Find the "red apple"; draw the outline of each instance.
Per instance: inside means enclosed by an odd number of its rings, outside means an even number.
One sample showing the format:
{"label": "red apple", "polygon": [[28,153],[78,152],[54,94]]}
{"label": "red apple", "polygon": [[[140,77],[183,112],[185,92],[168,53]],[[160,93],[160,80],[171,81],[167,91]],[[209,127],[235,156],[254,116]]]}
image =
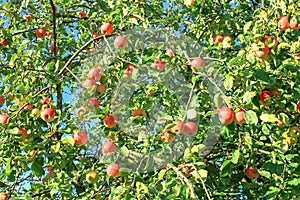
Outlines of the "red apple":
{"label": "red apple", "polygon": [[102,75],[100,72],[100,69],[98,68],[93,68],[89,70],[89,78],[93,79],[97,81],[99,81],[101,79]]}
{"label": "red apple", "polygon": [[173,58],[174,56],[174,52],[170,49],[166,49],[165,55],[170,56],[168,57]]}
{"label": "red apple", "polygon": [[99,105],[99,100],[96,98],[90,98],[89,101],[89,103],[93,105],[94,107],[98,107]]}
{"label": "red apple", "polygon": [[297,106],[297,111],[300,112],[300,101],[298,102],[296,108]]}
{"label": "red apple", "polygon": [[78,15],[79,15],[79,18],[86,18],[86,13],[84,11],[80,11]]}
{"label": "red apple", "polygon": [[165,69],[165,62],[160,60],[159,58],[155,58],[154,61],[155,62],[151,64],[151,67],[161,72],[162,71]]}
{"label": "red apple", "polygon": [[113,30],[113,28],[111,24],[106,22],[104,23],[103,23],[101,27],[100,26],[101,32],[102,34],[106,35],[106,36],[111,34]]}
{"label": "red apple", "polygon": [[118,177],[120,174],[119,175],[120,165],[116,163],[112,163],[108,165],[106,171],[108,176],[114,177]]}
{"label": "red apple", "polygon": [[4,193],[5,192],[0,192],[0,200],[8,200],[8,196],[9,198],[8,194]]}
{"label": "red apple", "polygon": [[112,128],[116,126],[117,124],[115,120],[116,120],[116,117],[111,115],[109,113],[105,115],[104,120],[104,125],[109,128]]}
{"label": "red apple", "polygon": [[257,179],[259,176],[258,172],[257,174],[257,168],[249,167],[248,167],[245,172],[246,176],[250,179]]}
{"label": "red apple", "polygon": [[288,16],[281,16],[278,20],[278,26],[279,30],[285,30],[289,28],[290,27],[289,23]]}
{"label": "red apple", "polygon": [[20,134],[22,135],[24,139],[27,138],[28,135],[26,130],[24,128],[20,128],[18,129]]}
{"label": "red apple", "polygon": [[49,104],[51,100],[52,99],[48,97],[44,97],[41,101],[40,103],[43,105],[45,104]]}
{"label": "red apple", "polygon": [[41,113],[41,117],[44,121],[48,122],[52,122],[54,119],[55,115],[55,111],[51,108],[48,108],[44,109]]}
{"label": "red apple", "polygon": [[245,123],[245,118],[244,117],[245,111],[241,109],[240,111],[239,109],[239,111],[235,113],[235,116],[234,120],[237,124],[241,124]]}
{"label": "red apple", "polygon": [[33,110],[33,107],[29,104],[27,104],[24,108],[24,110]]}
{"label": "red apple", "polygon": [[170,143],[174,140],[174,136],[171,135],[168,131],[164,131],[161,136],[160,139],[162,142],[166,143]]}
{"label": "red apple", "polygon": [[268,90],[264,90],[260,93],[259,97],[260,99],[260,103],[264,105],[269,105],[271,104],[271,100],[269,100],[265,102],[265,100],[271,97],[271,92]]}
{"label": "red apple", "polygon": [[145,117],[146,116],[146,112],[140,108],[138,108],[133,111],[133,116],[144,116]]}
{"label": "red apple", "polygon": [[4,47],[8,45],[7,41],[3,38],[0,38],[0,45],[4,46]]}
{"label": "red apple", "polygon": [[[54,43],[51,43],[49,50],[51,54],[52,52],[53,54],[54,50]],[[55,52],[58,52],[59,50],[58,46],[57,45],[56,43],[56,49],[55,47],[56,51]]]}
{"label": "red apple", "polygon": [[97,92],[102,95],[106,90],[106,89],[105,85],[101,83],[101,84],[98,85],[96,89]]}
{"label": "red apple", "polygon": [[80,132],[74,134],[73,136],[75,143],[79,145],[80,146],[86,144],[88,140],[88,135],[84,132],[80,131]]}
{"label": "red apple", "polygon": [[175,120],[177,121],[174,121],[175,126],[171,128],[171,130],[170,131],[175,134],[178,134],[183,132],[184,123],[180,120]]}
{"label": "red apple", "polygon": [[290,23],[290,28],[294,30],[299,30],[300,26],[299,28],[298,22],[294,22]]}
{"label": "red apple", "polygon": [[274,40],[275,42],[274,46],[277,46],[279,42],[278,41],[276,37],[274,36],[265,36],[264,38],[264,42],[267,46],[266,41],[269,40],[267,41],[272,40],[270,41]]}
{"label": "red apple", "polygon": [[86,176],[86,181],[89,183],[93,184],[97,182],[98,180],[98,175],[95,171],[91,171],[87,173]]}
{"label": "red apple", "polygon": [[214,37],[213,40],[214,43],[221,43],[223,41],[224,37],[220,35],[218,35]]}
{"label": "red apple", "polygon": [[31,15],[26,15],[25,18],[26,21],[31,21]]}
{"label": "red apple", "polygon": [[191,68],[198,67],[205,67],[205,61],[201,58],[197,57],[199,58],[195,58],[191,61],[190,66],[191,64]]}
{"label": "red apple", "polygon": [[265,46],[261,48],[258,48],[258,50],[254,50],[254,54],[258,57],[261,58],[266,57],[269,53],[269,49],[267,45],[266,44],[262,44]]}
{"label": "red apple", "polygon": [[47,34],[44,28],[40,28],[35,31],[37,37],[40,38],[45,38],[43,37],[47,36]]}
{"label": "red apple", "polygon": [[115,38],[114,43],[115,48],[122,50],[123,49],[126,47],[128,43],[126,37],[122,36],[119,36]]}
{"label": "red apple", "polygon": [[233,121],[235,117],[235,115],[232,109],[227,107],[223,107],[218,111],[218,115],[219,121],[223,124],[231,124]]}
{"label": "red apple", "polygon": [[3,124],[7,124],[9,120],[9,119],[8,115],[4,113],[5,114],[0,114],[0,123]]}
{"label": "red apple", "polygon": [[5,102],[5,97],[2,95],[0,95],[0,106],[2,106]]}
{"label": "red apple", "polygon": [[93,88],[91,89],[96,90],[96,83],[94,79],[88,78],[90,79],[87,79],[83,82],[82,87],[84,89]]}
{"label": "red apple", "polygon": [[117,148],[115,144],[116,143],[114,143],[110,141],[106,141],[102,144],[102,148],[101,148],[103,156],[104,155],[109,155],[114,152],[115,152]]}
{"label": "red apple", "polygon": [[183,129],[183,133],[186,135],[191,136],[195,136],[198,130],[198,127],[195,122],[187,122],[183,124],[183,128],[181,129]]}

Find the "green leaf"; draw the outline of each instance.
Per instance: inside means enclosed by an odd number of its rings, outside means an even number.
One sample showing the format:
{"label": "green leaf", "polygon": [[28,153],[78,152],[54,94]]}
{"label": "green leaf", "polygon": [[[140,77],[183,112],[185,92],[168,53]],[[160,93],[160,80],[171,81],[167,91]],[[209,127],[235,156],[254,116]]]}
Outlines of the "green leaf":
{"label": "green leaf", "polygon": [[260,119],[264,122],[276,122],[278,119],[275,114],[262,114],[260,117]]}
{"label": "green leaf", "polygon": [[234,77],[228,74],[228,75],[225,76],[224,85],[225,89],[227,90],[231,90],[233,86],[234,81]]}
{"label": "green leaf", "polygon": [[140,193],[142,190],[144,193],[148,193],[149,192],[147,187],[144,183],[137,181],[136,183],[137,193]]}
{"label": "green leaf", "polygon": [[222,178],[223,177],[229,175],[229,171],[231,171],[228,169],[232,168],[230,166],[231,162],[232,164],[231,160],[225,160],[222,164],[221,168],[220,169]]}
{"label": "green leaf", "polygon": [[66,136],[62,138],[61,141],[63,144],[71,144],[69,145],[74,146],[75,142],[73,138],[74,137],[68,136]]}
{"label": "green leaf", "polygon": [[240,151],[239,150],[235,150],[232,156],[232,160],[231,158],[232,163],[237,164],[239,159],[240,153]]}
{"label": "green leaf", "polygon": [[8,158],[8,160],[6,162],[6,168],[5,172],[6,174],[10,174],[11,172],[11,162],[12,158]]}
{"label": "green leaf", "polygon": [[254,21],[250,21],[245,24],[243,29],[244,33],[247,33],[249,29],[253,22]]}
{"label": "green leaf", "polygon": [[255,112],[251,110],[249,110],[245,112],[245,120],[247,124],[255,124],[255,126],[258,122],[258,118]]}
{"label": "green leaf", "polygon": [[254,96],[255,97],[256,96],[256,92],[250,91],[246,91],[243,96],[243,103],[247,104],[251,103],[251,102]]}
{"label": "green leaf", "polygon": [[126,146],[122,146],[120,149],[120,153],[122,157],[128,157],[129,153],[129,151],[127,147]]}

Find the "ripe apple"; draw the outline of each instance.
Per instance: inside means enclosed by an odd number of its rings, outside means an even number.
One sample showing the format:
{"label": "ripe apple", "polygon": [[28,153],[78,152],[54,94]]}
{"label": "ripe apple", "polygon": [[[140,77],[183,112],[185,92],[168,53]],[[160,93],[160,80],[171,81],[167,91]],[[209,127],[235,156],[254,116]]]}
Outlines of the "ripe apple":
{"label": "ripe apple", "polygon": [[165,55],[170,56],[168,57],[173,58],[174,56],[174,52],[170,49],[166,49]]}
{"label": "ripe apple", "polygon": [[213,40],[214,43],[221,43],[223,41],[224,37],[220,35],[218,35],[214,37]]}
{"label": "ripe apple", "polygon": [[162,71],[165,69],[165,62],[160,60],[159,58],[155,58],[154,61],[155,62],[151,64],[151,67],[161,72]]}
{"label": "ripe apple", "polygon": [[86,13],[84,11],[80,11],[78,15],[79,15],[79,18],[86,18]]}
{"label": "ripe apple", "polygon": [[55,111],[51,108],[48,108],[44,109],[41,113],[41,117],[44,121],[48,122],[52,122],[54,119],[55,115]]}
{"label": "ripe apple", "polygon": [[278,22],[278,26],[279,30],[285,30],[289,28],[290,27],[289,23],[288,16],[282,16],[277,20]]}
{"label": "ripe apple", "polygon": [[0,45],[4,46],[4,47],[8,45],[7,41],[3,38],[0,38]]}
{"label": "ripe apple", "polygon": [[267,45],[263,43],[263,47],[262,48],[257,46],[257,44],[256,42],[253,46],[255,47],[254,52],[255,55],[260,58],[266,57],[269,53],[269,49]]}
{"label": "ripe apple", "polygon": [[196,67],[205,67],[205,62],[202,58],[198,57],[199,58],[194,58],[191,62],[190,64],[192,69],[192,70]]}
{"label": "ripe apple", "polygon": [[96,32],[94,32],[91,34],[92,38],[95,38],[100,36],[100,34]]}
{"label": "ripe apple", "polygon": [[257,174],[257,168],[249,167],[248,167],[245,172],[246,176],[250,179],[257,179],[259,176],[258,172]]}
{"label": "ripe apple", "polygon": [[47,36],[47,34],[44,28],[40,28],[35,31],[37,37],[40,38],[45,38],[43,37]]}
{"label": "ripe apple", "polygon": [[5,102],[5,97],[2,95],[0,95],[0,106],[2,106]]}
{"label": "ripe apple", "polygon": [[118,177],[120,174],[119,175],[120,165],[116,163],[112,163],[108,165],[106,171],[108,176],[114,177]]}
{"label": "ripe apple", "polygon": [[[53,44],[52,42],[49,49],[50,53],[54,53],[54,42]],[[58,52],[59,50],[58,46],[57,45],[56,43],[56,49],[55,47],[56,51],[55,52]]]}
{"label": "ripe apple", "polygon": [[40,112],[41,111],[37,108],[35,108],[31,111],[32,115],[38,115]]}
{"label": "ripe apple", "polygon": [[171,130],[170,131],[175,134],[178,134],[183,132],[184,123],[180,120],[175,120],[177,121],[174,121],[175,126],[171,128]]}
{"label": "ripe apple", "polygon": [[100,72],[100,69],[98,68],[91,68],[89,71],[89,78],[93,79],[97,81],[99,81],[101,79],[102,75]]}
{"label": "ripe apple", "polygon": [[266,105],[270,105],[272,101],[270,100],[269,100],[265,102],[265,100],[271,97],[271,92],[268,90],[264,90],[260,93],[259,97],[260,101],[261,104]]}
{"label": "ripe apple", "polygon": [[40,103],[43,105],[45,104],[49,104],[51,100],[52,99],[48,97],[44,97],[41,101]]}
{"label": "ripe apple", "polygon": [[31,15],[26,15],[25,18],[26,21],[31,21]]}
{"label": "ripe apple", "polygon": [[114,43],[115,48],[122,50],[123,49],[126,47],[128,43],[126,37],[122,36],[119,36],[115,38]]}
{"label": "ripe apple", "polygon": [[74,141],[74,142],[80,146],[86,144],[88,140],[88,136],[85,132],[79,131],[81,132],[76,133],[73,135]]}
{"label": "ripe apple", "polygon": [[223,124],[231,124],[233,121],[235,117],[235,115],[232,109],[227,107],[223,107],[218,111],[218,115],[219,121]]}
{"label": "ripe apple", "polygon": [[116,147],[115,143],[114,143],[110,141],[105,141],[102,145],[102,149],[101,147],[102,153],[103,155],[107,155],[107,156],[116,151],[117,147]]}
{"label": "ripe apple", "polygon": [[29,104],[27,104],[24,108],[24,110],[33,110],[33,107]]}
{"label": "ripe apple", "polygon": [[95,171],[91,171],[87,173],[86,176],[86,181],[89,183],[93,184],[97,182],[98,180],[98,175]]}
{"label": "ripe apple", "polygon": [[297,111],[300,112],[300,101],[298,102],[296,108],[297,106]]}
{"label": "ripe apple", "polygon": [[183,124],[182,130],[185,135],[191,136],[195,136],[198,130],[198,127],[196,123],[194,122],[187,122]]}
{"label": "ripe apple", "polygon": [[166,143],[170,143],[174,140],[174,136],[171,135],[168,131],[164,131],[161,136],[160,139],[162,142]]}
{"label": "ripe apple", "polygon": [[294,30],[299,30],[300,26],[299,28],[298,22],[294,22],[290,23],[290,28]]}
{"label": "ripe apple", "polygon": [[98,107],[99,105],[99,100],[97,98],[93,98],[93,97],[89,99],[89,103],[93,105],[94,107]]}
{"label": "ripe apple", "polygon": [[184,4],[188,7],[189,7],[193,6],[194,2],[194,0],[184,0]]}
{"label": "ripe apple", "polygon": [[101,84],[98,85],[96,89],[97,92],[102,95],[106,90],[106,89],[105,85],[101,83]]}
{"label": "ripe apple", "polygon": [[3,124],[7,124],[9,120],[9,119],[8,115],[4,113],[5,114],[0,114],[0,123]]}
{"label": "ripe apple", "polygon": [[90,79],[87,79],[83,82],[82,87],[83,89],[87,89],[91,87],[93,90],[96,90],[96,83],[94,79],[88,78]]}
{"label": "ripe apple", "polygon": [[239,111],[235,113],[235,116],[234,120],[237,124],[241,124],[245,123],[245,118],[244,117],[245,111],[241,109],[240,111],[239,109]]}
{"label": "ripe apple", "polygon": [[104,123],[105,127],[112,128],[116,126],[117,125],[116,120],[115,122],[116,117],[111,115],[108,113],[107,113],[104,118]]}
{"label": "ripe apple", "polygon": [[264,43],[267,45],[266,41],[270,42],[268,41],[272,40],[270,41],[275,41],[274,47],[275,45],[275,47],[278,46],[278,42],[279,43],[276,37],[274,36],[265,36],[264,39]]}
{"label": "ripe apple", "polygon": [[8,194],[4,193],[5,192],[0,192],[0,200],[8,200],[8,196],[9,198]]}
{"label": "ripe apple", "polygon": [[138,108],[133,111],[133,116],[144,116],[145,117],[146,116],[146,112],[140,108]]}
{"label": "ripe apple", "polygon": [[113,28],[111,24],[106,22],[105,23],[104,22],[100,28],[101,32],[101,33],[105,35],[106,36],[111,34],[113,30]]}
{"label": "ripe apple", "polygon": [[20,134],[22,135],[24,139],[27,138],[28,135],[26,130],[24,128],[20,128],[18,129]]}

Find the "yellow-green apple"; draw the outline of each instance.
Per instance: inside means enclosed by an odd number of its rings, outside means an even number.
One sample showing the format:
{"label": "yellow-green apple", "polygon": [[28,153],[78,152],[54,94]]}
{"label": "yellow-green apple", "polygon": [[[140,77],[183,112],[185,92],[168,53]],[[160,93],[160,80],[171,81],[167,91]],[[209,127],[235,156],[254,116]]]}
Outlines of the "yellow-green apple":
{"label": "yellow-green apple", "polygon": [[104,118],[104,123],[105,127],[112,128],[116,126],[117,124],[115,120],[116,120],[116,117],[111,115],[108,113],[107,113]]}
{"label": "yellow-green apple", "polygon": [[89,183],[93,184],[97,182],[98,180],[98,175],[95,171],[91,171],[87,173],[86,176],[86,181]]}
{"label": "yellow-green apple", "polygon": [[2,95],[0,95],[0,106],[2,106],[5,102],[5,97]]}
{"label": "yellow-green apple", "polygon": [[43,37],[47,36],[46,30],[44,28],[40,28],[35,31],[37,37],[40,38],[45,38]]}
{"label": "yellow-green apple", "polygon": [[218,115],[219,121],[223,124],[231,124],[233,121],[235,117],[235,115],[232,109],[228,107],[223,107],[218,111]]}
{"label": "yellow-green apple", "polygon": [[113,28],[111,24],[107,22],[105,22],[105,24],[104,22],[100,28],[102,34],[106,35],[106,36],[111,34],[113,30]]}
{"label": "yellow-green apple", "polygon": [[235,116],[234,120],[237,124],[241,124],[245,123],[245,119],[244,114],[245,116],[245,111],[242,109],[238,110],[240,111],[235,112]]}
{"label": "yellow-green apple", "polygon": [[118,177],[120,174],[119,175],[120,165],[116,163],[112,163],[108,165],[106,169],[107,175],[111,177]]}
{"label": "yellow-green apple", "polygon": [[232,41],[232,40],[231,36],[227,35],[226,35],[223,40],[224,42],[231,43]]}
{"label": "yellow-green apple", "polygon": [[28,135],[26,130],[24,128],[20,128],[18,129],[20,134],[21,134],[24,139],[27,138]]}
{"label": "yellow-green apple", "polygon": [[52,122],[54,120],[55,114],[55,110],[51,108],[48,108],[44,109],[41,113],[41,117],[44,121],[48,122]]}
{"label": "yellow-green apple", "polygon": [[285,30],[289,28],[290,27],[289,23],[288,16],[282,16],[276,21],[278,22],[278,26],[279,30]]}
{"label": "yellow-green apple", "polygon": [[144,116],[145,117],[146,116],[146,112],[140,108],[138,108],[133,111],[133,116]]}
{"label": "yellow-green apple", "polygon": [[258,172],[257,174],[257,168],[249,167],[248,167],[245,172],[246,176],[250,179],[257,179],[259,176]]}
{"label": "yellow-green apple", "polygon": [[111,141],[105,141],[102,145],[102,146],[101,150],[103,155],[107,155],[107,156],[116,151],[117,147],[116,147],[115,143],[114,143]]}
{"label": "yellow-green apple", "polygon": [[126,47],[128,43],[126,37],[122,36],[117,36],[114,41],[114,44],[115,48],[122,50],[122,49],[126,48]]}
{"label": "yellow-green apple", "polygon": [[7,124],[9,120],[9,119],[8,115],[4,113],[5,114],[0,114],[0,123],[3,124]]}
{"label": "yellow-green apple", "polygon": [[87,143],[88,139],[88,136],[85,132],[81,131],[76,133],[73,135],[74,142],[80,146],[81,146]]}

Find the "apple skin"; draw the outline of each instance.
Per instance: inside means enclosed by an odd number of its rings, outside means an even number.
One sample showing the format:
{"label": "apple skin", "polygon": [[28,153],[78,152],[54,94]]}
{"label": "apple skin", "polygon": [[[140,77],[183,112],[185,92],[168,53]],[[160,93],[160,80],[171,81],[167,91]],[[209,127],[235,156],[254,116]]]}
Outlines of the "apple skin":
{"label": "apple skin", "polygon": [[271,38],[275,41],[275,45],[273,46],[278,46],[278,42],[279,43],[276,37],[274,36],[265,36],[264,38],[264,42],[266,45],[266,41],[270,38]]}
{"label": "apple skin", "polygon": [[279,30],[285,30],[289,28],[290,26],[289,21],[287,16],[282,16],[276,21],[278,22],[278,26]]}
{"label": "apple skin", "polygon": [[[49,49],[50,53],[54,53],[54,42],[53,44],[52,42]],[[56,43],[56,49],[55,47],[56,51],[55,52],[58,52],[59,50],[59,48]]]}
{"label": "apple skin", "polygon": [[37,37],[40,38],[45,38],[43,37],[47,36],[46,30],[44,28],[40,28],[35,31]]}
{"label": "apple skin", "polygon": [[254,53],[257,57],[262,58],[266,57],[269,53],[269,49],[267,45],[265,43],[263,48],[259,48],[259,50],[254,50]]}
{"label": "apple skin", "polygon": [[48,97],[44,97],[40,102],[42,105],[47,104],[49,104],[51,100],[52,99]]}
{"label": "apple skin", "polygon": [[165,55],[170,56],[168,57],[173,58],[174,56],[174,52],[170,49],[166,49]]}
{"label": "apple skin", "polygon": [[99,81],[101,79],[102,75],[100,72],[100,69],[98,68],[91,68],[89,71],[89,78],[93,79],[97,81]]}
{"label": "apple skin", "polygon": [[126,48],[126,47],[128,43],[127,39],[125,39],[127,38],[123,36],[119,36],[115,38],[114,43],[115,48],[121,50],[125,48]]}
{"label": "apple skin", "polygon": [[0,200],[8,200],[9,197],[8,194],[4,193],[5,192],[0,192]]}
{"label": "apple skin", "polygon": [[93,105],[94,107],[98,107],[99,105],[99,100],[97,98],[93,98],[93,97],[89,99],[89,103]]}
{"label": "apple skin", "polygon": [[151,67],[161,72],[162,71],[165,69],[165,62],[159,59],[160,58],[155,58],[154,61],[155,62],[151,64]]}
{"label": "apple skin", "polygon": [[196,123],[194,122],[187,122],[183,124],[183,128],[182,129],[184,130],[182,130],[185,135],[191,136],[195,136],[198,130],[198,127]]}
{"label": "apple skin", "polygon": [[0,95],[0,106],[2,106],[5,102],[5,97],[2,95]]}
{"label": "apple skin", "polygon": [[105,115],[104,119],[104,123],[105,127],[110,128],[112,128],[116,126],[117,125],[116,120],[115,122],[116,117],[111,115],[109,113]]}
{"label": "apple skin", "polygon": [[223,41],[224,37],[220,35],[218,35],[214,37],[213,40],[214,43],[221,43]]}
{"label": "apple skin", "polygon": [[37,108],[35,108],[31,111],[32,115],[36,115],[40,114],[40,110]]}
{"label": "apple skin", "polygon": [[188,7],[189,7],[193,6],[194,2],[194,0],[184,0],[184,4]]}
{"label": "apple skin", "polygon": [[4,113],[5,114],[1,114],[0,117],[0,123],[3,124],[7,124],[9,120],[9,119],[8,115]]}
{"label": "apple skin", "polygon": [[133,116],[144,116],[145,117],[146,116],[146,112],[140,108],[138,108],[133,111]]}
{"label": "apple skin", "polygon": [[96,89],[97,92],[102,95],[106,90],[106,89],[105,85],[101,83],[101,84],[98,85]]}
{"label": "apple skin", "polygon": [[218,111],[218,115],[219,121],[223,124],[231,124],[233,121],[235,117],[235,115],[232,109],[228,107],[223,107]]}
{"label": "apple skin", "polygon": [[300,101],[298,102],[296,108],[297,106],[297,111],[300,112]]}
{"label": "apple skin", "polygon": [[134,64],[130,64],[132,63],[128,64],[128,66],[124,73],[124,77],[127,78],[129,78],[131,75],[134,68]]}
{"label": "apple skin", "polygon": [[294,22],[290,23],[290,28],[294,30],[299,30],[300,27],[299,26],[298,22]]}
{"label": "apple skin", "polygon": [[120,176],[119,172],[120,168],[120,165],[116,163],[112,163],[108,165],[106,169],[107,175],[111,177],[116,177]]}
{"label": "apple skin", "polygon": [[195,58],[191,61],[190,66],[191,64],[191,68],[198,67],[205,67],[205,65],[206,65],[204,60],[202,58],[198,57],[199,58]]}
{"label": "apple skin", "polygon": [[270,100],[269,100],[265,102],[265,98],[266,99],[271,97],[271,92],[268,90],[264,90],[260,93],[259,97],[260,101],[261,104],[266,105],[270,105],[272,101]]}
{"label": "apple skin", "polygon": [[110,141],[105,141],[102,145],[101,152],[102,150],[102,154],[107,156],[111,154],[116,151],[117,147],[114,142]]}
{"label": "apple skin", "polygon": [[234,120],[237,124],[241,124],[245,123],[245,117],[244,119],[245,111],[241,109],[240,111],[239,109],[239,111],[235,113],[235,117]]}
{"label": "apple skin", "polygon": [[25,20],[28,21],[26,22],[31,21],[31,15],[26,15],[25,18]]}
{"label": "apple skin", "polygon": [[91,87],[92,87],[93,90],[96,90],[96,83],[94,79],[88,78],[90,79],[85,80],[82,85],[83,90],[84,89],[87,89]]}
{"label": "apple skin", "polygon": [[79,145],[80,146],[81,146],[87,143],[88,139],[88,137],[86,133],[81,131],[79,132],[74,134],[73,136],[75,143]]}
{"label": "apple skin", "polygon": [[170,143],[174,140],[174,136],[170,135],[171,134],[167,131],[164,131],[161,136],[160,139],[162,142],[166,143]]}
{"label": "apple skin", "polygon": [[4,46],[4,47],[8,45],[7,41],[3,38],[0,38],[0,45]]}
{"label": "apple skin", "polygon": [[86,181],[89,183],[93,184],[97,182],[99,177],[98,178],[98,174],[94,171],[91,171],[87,173],[86,176]]}
{"label": "apple skin", "polygon": [[249,167],[248,167],[245,172],[245,175],[250,179],[256,179],[260,176],[258,175],[260,174],[256,173],[257,172],[257,168]]}
{"label": "apple skin", "polygon": [[20,128],[18,129],[20,134],[21,134],[24,139],[27,138],[28,135],[26,130],[24,128]]}
{"label": "apple skin", "polygon": [[78,13],[79,17],[80,18],[86,18],[86,13],[83,11],[81,11]]}
{"label": "apple skin", "polygon": [[41,113],[41,117],[44,121],[48,122],[52,122],[54,120],[55,114],[55,110],[51,108],[48,108],[44,109]]}
{"label": "apple skin", "polygon": [[184,123],[180,120],[175,120],[177,121],[174,121],[175,126],[171,128],[171,130],[170,131],[175,134],[178,134],[183,132]]}
{"label": "apple skin", "polygon": [[105,22],[105,24],[104,22],[100,28],[101,32],[101,33],[105,35],[106,36],[110,35],[112,33],[113,29],[112,25],[109,23]]}

